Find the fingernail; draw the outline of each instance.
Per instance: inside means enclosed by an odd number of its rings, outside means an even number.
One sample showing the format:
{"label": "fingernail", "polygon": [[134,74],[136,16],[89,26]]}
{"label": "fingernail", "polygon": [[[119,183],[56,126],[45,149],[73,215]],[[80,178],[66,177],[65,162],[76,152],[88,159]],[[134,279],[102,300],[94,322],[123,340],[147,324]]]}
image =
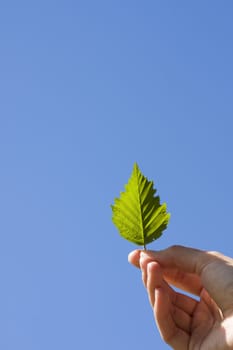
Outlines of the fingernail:
{"label": "fingernail", "polygon": [[143,250],[142,252],[141,250],[140,254],[140,258],[142,258],[142,259],[146,257],[146,255]]}

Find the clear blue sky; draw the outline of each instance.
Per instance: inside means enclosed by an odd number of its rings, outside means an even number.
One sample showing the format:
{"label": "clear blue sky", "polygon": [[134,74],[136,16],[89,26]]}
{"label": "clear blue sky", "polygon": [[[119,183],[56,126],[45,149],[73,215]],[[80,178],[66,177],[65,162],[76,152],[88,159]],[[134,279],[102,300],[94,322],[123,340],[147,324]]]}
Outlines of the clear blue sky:
{"label": "clear blue sky", "polygon": [[111,1],[49,1],[3,1],[0,5],[0,264],[0,348],[4,350],[75,350],[109,349],[114,350],[169,349],[162,341],[156,329],[139,272],[127,263],[127,255],[135,246],[121,238],[112,223],[110,205],[126,183],[136,160],[145,175],[155,183],[162,201],[166,201],[172,215],[170,224],[162,237],[151,245],[151,249],[161,249],[173,244],[179,244],[220,251],[233,257],[233,229],[232,225],[233,199],[233,41],[233,6],[232,1]]}

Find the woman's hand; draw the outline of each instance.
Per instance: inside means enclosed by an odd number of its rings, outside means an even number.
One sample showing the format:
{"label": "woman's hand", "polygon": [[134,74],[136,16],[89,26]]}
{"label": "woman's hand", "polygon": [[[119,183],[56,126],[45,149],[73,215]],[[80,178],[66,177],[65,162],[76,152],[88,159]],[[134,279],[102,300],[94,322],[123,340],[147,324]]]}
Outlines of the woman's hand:
{"label": "woman's hand", "polygon": [[[195,249],[178,246],[174,246],[162,251],[134,251],[129,254],[129,262],[141,269],[143,282],[147,290],[149,299],[153,310],[155,319],[162,338],[175,350],[218,350],[233,349],[233,259],[216,252],[207,252]],[[199,301],[174,290],[171,285],[200,297]]]}

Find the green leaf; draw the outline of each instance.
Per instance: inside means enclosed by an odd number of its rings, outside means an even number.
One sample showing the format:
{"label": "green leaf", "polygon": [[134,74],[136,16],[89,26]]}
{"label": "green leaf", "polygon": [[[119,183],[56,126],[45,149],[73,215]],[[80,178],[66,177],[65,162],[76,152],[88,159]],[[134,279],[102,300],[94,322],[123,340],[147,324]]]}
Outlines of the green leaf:
{"label": "green leaf", "polygon": [[137,164],[135,162],[131,176],[128,182],[125,186],[125,192],[120,192],[120,197],[115,199],[114,205],[112,205],[112,220],[118,229],[121,236],[130,241],[138,245],[143,246],[146,250],[146,245],[159,238],[167,227],[169,221],[170,215],[166,210],[166,203],[160,205],[160,200],[159,196],[155,196],[156,191],[153,187],[153,181],[149,181],[141,172]]}

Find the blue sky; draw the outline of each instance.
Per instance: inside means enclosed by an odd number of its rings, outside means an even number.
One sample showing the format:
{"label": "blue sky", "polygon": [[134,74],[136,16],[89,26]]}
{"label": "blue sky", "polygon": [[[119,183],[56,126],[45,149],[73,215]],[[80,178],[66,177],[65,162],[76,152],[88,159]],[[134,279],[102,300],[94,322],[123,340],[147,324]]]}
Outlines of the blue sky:
{"label": "blue sky", "polygon": [[151,245],[151,249],[161,249],[176,243],[204,249],[218,250],[232,257],[233,163],[232,157],[233,141],[233,42],[233,5],[231,1],[102,1],[17,1],[13,0],[0,3],[0,164],[0,276],[1,280],[0,299],[0,347],[5,350],[96,349],[167,349],[156,329],[139,272],[127,263],[127,255],[135,246],[121,238],[111,221],[111,205],[128,180],[135,160],[147,177],[154,182],[162,201],[166,201],[172,216],[169,226],[162,237]]}

